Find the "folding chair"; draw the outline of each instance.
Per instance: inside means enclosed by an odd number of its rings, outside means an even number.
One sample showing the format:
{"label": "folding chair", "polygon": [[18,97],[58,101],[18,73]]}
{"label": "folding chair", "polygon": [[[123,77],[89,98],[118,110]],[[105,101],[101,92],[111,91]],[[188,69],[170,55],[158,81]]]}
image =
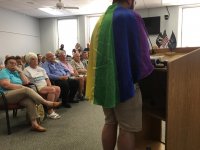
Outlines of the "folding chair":
{"label": "folding chair", "polygon": [[3,101],[3,103],[4,104],[0,105],[0,110],[4,110],[6,114],[7,129],[7,132],[9,136],[11,133],[10,120],[8,111],[11,110],[13,110],[13,117],[16,117],[17,115],[17,109],[21,109],[25,107],[21,106],[17,103],[12,104],[8,104],[7,100],[5,96],[4,92],[0,91],[1,96]]}

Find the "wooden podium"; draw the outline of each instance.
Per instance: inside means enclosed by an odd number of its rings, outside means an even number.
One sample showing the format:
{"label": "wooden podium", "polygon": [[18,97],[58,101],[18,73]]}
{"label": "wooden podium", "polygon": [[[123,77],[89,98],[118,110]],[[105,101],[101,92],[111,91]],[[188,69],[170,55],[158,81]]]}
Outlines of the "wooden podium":
{"label": "wooden podium", "polygon": [[[166,67],[160,68],[155,68],[152,74],[140,82],[140,86],[142,94],[143,102],[143,131],[137,134],[137,141],[139,150],[145,150],[145,146],[150,146],[152,150],[200,150],[200,48],[178,48],[175,50],[175,54],[170,55],[168,52],[168,49],[156,49],[156,56],[162,56],[167,63]],[[161,142],[161,123],[162,119],[166,124],[165,131],[165,143]]]}

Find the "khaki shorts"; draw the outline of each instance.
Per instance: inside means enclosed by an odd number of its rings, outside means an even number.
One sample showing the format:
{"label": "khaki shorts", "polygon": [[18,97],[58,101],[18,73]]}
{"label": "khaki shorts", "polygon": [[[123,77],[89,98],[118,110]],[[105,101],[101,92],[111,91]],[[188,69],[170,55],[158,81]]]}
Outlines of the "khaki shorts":
{"label": "khaki shorts", "polygon": [[142,99],[139,87],[136,87],[135,94],[136,95],[125,102],[119,104],[114,108],[103,108],[103,109],[105,116],[105,124],[119,124],[119,127],[124,130],[126,131],[133,132],[137,132],[142,130]]}

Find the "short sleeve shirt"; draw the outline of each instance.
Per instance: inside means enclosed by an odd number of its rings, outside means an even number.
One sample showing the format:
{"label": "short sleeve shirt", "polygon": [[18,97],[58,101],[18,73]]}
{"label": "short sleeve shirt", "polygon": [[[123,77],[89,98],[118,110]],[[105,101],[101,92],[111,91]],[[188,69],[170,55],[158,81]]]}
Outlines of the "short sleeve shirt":
{"label": "short sleeve shirt", "polygon": [[24,74],[29,78],[30,82],[35,84],[39,89],[43,87],[47,86],[46,79],[48,79],[48,77],[45,70],[42,68],[38,66],[38,67],[34,69],[35,68],[32,68],[29,66],[24,69]]}
{"label": "short sleeve shirt", "polygon": [[[5,68],[1,70],[0,73],[0,80],[7,79],[8,80],[13,84],[22,84],[22,80],[21,80],[20,76],[17,71],[11,71],[6,68]],[[1,87],[0,88],[1,91],[5,91],[7,90]]]}

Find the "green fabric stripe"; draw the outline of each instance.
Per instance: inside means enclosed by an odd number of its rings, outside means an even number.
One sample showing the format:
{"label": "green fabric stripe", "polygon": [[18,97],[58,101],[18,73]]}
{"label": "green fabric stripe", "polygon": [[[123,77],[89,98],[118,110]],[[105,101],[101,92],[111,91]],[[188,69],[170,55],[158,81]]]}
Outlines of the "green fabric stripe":
{"label": "green fabric stripe", "polygon": [[118,84],[116,76],[116,70],[115,53],[114,49],[113,32],[112,21],[113,13],[117,5],[111,5],[107,10],[101,24],[99,35],[97,52],[96,71],[95,83],[94,96],[94,103],[97,104],[104,106],[102,107],[110,108],[115,107],[119,102],[119,93]]}

